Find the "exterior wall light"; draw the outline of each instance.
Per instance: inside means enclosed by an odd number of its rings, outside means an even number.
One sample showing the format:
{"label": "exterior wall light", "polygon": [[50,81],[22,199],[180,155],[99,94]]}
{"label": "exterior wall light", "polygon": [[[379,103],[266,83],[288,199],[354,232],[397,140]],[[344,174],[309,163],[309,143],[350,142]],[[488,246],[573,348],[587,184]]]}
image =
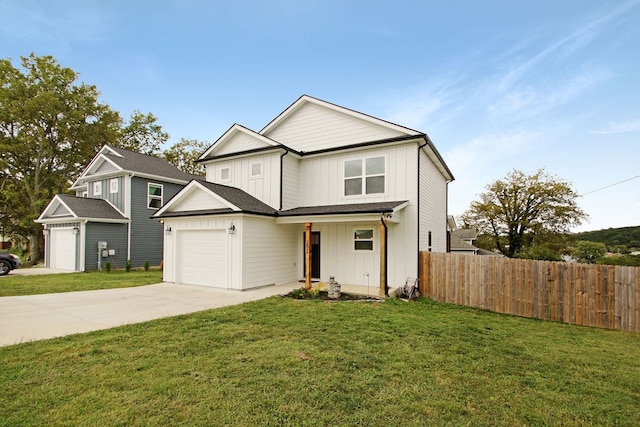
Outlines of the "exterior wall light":
{"label": "exterior wall light", "polygon": [[79,229],[78,227],[74,227],[72,230],[72,232],[74,235],[78,235],[79,233]]}
{"label": "exterior wall light", "polygon": [[172,231],[170,226],[168,226],[165,230],[165,235],[171,235],[171,231]]}
{"label": "exterior wall light", "polygon": [[231,223],[227,231],[228,231],[228,234],[234,234],[235,232],[235,226],[232,221]]}

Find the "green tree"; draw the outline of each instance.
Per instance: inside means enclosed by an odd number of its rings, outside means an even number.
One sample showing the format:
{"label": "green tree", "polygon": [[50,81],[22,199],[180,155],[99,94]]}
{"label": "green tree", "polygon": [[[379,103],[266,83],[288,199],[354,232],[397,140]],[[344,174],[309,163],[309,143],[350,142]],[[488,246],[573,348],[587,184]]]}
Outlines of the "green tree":
{"label": "green tree", "polygon": [[578,241],[575,246],[571,253],[572,257],[580,262],[585,263],[595,263],[597,259],[603,257],[606,253],[606,246],[604,243],[587,241]]}
{"label": "green tree", "polygon": [[135,110],[131,115],[129,120],[122,125],[121,137],[116,145],[121,148],[159,157],[161,153],[160,147],[167,142],[169,138],[169,134],[163,131],[161,125],[157,124],[157,119],[152,113],[143,114],[140,110]]}
{"label": "green tree", "polygon": [[168,162],[173,164],[185,173],[196,175],[204,175],[204,168],[202,165],[195,162],[206,149],[209,144],[201,141],[184,138],[163,152],[162,157]]}
{"label": "green tree", "polygon": [[514,170],[507,175],[505,179],[498,180],[486,186],[486,192],[480,194],[480,199],[471,203],[470,208],[461,216],[465,226],[476,227],[480,233],[490,235],[493,239],[496,247],[500,252],[509,257],[518,256],[534,244],[540,245],[551,236],[568,233],[570,227],[581,223],[587,216],[576,204],[577,194],[567,182],[545,173],[544,169],[540,169],[529,176],[518,170]]}
{"label": "green tree", "polygon": [[61,67],[53,57],[32,55],[21,58],[21,68],[14,67],[10,59],[0,60],[0,214],[6,231],[28,238],[31,244],[31,257],[33,262],[40,260],[41,246],[41,227],[33,222],[54,194],[64,192],[67,188],[70,180],[75,179],[103,143],[115,144],[121,134],[119,114],[98,100],[99,94],[95,86],[76,82],[78,74],[69,68]]}

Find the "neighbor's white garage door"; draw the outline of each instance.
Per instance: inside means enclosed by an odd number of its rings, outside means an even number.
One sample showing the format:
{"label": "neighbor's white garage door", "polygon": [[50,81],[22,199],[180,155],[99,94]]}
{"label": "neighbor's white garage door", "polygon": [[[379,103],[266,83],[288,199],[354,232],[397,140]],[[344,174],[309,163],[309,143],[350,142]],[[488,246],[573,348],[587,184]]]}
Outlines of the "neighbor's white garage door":
{"label": "neighbor's white garage door", "polygon": [[51,240],[50,245],[50,268],[72,271],[76,270],[76,241],[77,237],[73,233],[71,228],[51,228],[50,235]]}
{"label": "neighbor's white garage door", "polygon": [[228,252],[226,231],[222,230],[209,230],[185,231],[181,230],[177,232],[178,240],[176,258],[176,283],[191,284],[227,288],[227,256]]}

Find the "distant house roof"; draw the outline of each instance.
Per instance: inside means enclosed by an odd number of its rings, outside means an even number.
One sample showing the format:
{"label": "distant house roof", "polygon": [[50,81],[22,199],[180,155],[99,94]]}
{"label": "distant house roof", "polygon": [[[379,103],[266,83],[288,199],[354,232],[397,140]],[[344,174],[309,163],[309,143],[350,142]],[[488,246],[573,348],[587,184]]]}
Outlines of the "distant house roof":
{"label": "distant house roof", "polygon": [[[112,205],[105,200],[101,199],[78,197],[60,194],[55,196],[43,212],[37,222],[44,222],[59,221],[71,219],[76,220],[81,219],[86,220],[103,221],[105,220],[119,222],[126,222],[129,220],[124,216]],[[63,205],[67,212],[62,214],[52,215],[56,208],[56,206]]]}
{"label": "distant house roof", "polygon": [[463,240],[454,234],[452,232],[450,243],[450,251],[464,251],[466,252],[473,251],[474,253],[478,251],[477,247]]}
{"label": "distant house roof", "polygon": [[124,170],[134,172],[187,181],[194,179],[201,179],[202,177],[185,173],[172,164],[160,158],[123,149],[107,145],[107,147],[119,155],[114,155],[112,152],[106,151],[103,154],[109,158],[114,163]]}
{"label": "distant house roof", "polygon": [[457,229],[452,231],[452,235],[458,237],[456,238],[464,239],[468,239],[475,240],[478,236],[477,230],[474,228],[466,228],[462,229]]}

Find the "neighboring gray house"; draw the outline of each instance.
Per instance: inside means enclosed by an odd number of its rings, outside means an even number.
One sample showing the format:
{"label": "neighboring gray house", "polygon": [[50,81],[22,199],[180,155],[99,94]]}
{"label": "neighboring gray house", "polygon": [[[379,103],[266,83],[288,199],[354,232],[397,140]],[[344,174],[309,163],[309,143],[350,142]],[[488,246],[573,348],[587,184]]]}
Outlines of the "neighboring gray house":
{"label": "neighboring gray house", "polygon": [[190,180],[198,177],[184,173],[171,164],[159,158],[105,145],[88,165],[70,189],[76,192],[76,196],[56,194],[36,221],[44,225],[45,247],[45,266],[52,268],[73,271],[84,271],[100,269],[108,260],[114,268],[123,268],[129,259],[133,267],[143,266],[147,260],[151,266],[161,264],[163,253],[163,225],[156,219],[150,219],[152,215],[185,186]]}

